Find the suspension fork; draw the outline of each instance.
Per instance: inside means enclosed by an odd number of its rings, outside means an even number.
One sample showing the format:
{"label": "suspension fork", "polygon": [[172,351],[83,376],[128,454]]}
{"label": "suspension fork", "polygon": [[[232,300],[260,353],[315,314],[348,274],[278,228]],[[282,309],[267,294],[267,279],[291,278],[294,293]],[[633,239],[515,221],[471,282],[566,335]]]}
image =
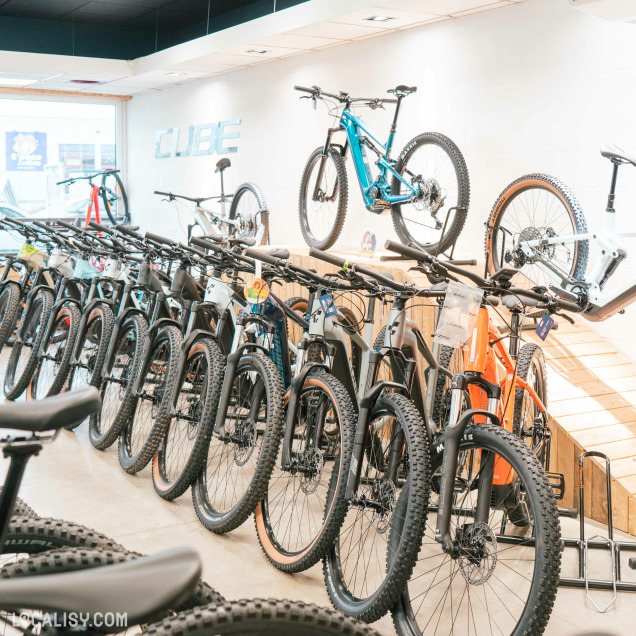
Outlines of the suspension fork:
{"label": "suspension fork", "polygon": [[[455,494],[455,485],[458,467],[459,446],[467,426],[476,415],[486,416],[497,425],[501,424],[495,411],[480,409],[468,409],[460,416],[463,395],[470,383],[478,384],[487,391],[489,408],[496,407],[500,398],[501,390],[499,386],[487,382],[477,375],[469,376],[459,374],[454,376],[452,386],[449,419],[443,438],[443,455],[436,534],[434,539],[441,544],[444,552],[454,556],[456,551],[451,533],[451,515]],[[489,513],[493,479],[493,471],[488,469],[494,467],[495,455],[489,452],[485,460],[482,455],[478,488],[478,497],[475,523],[486,523]]]}
{"label": "suspension fork", "polygon": [[[342,129],[340,127],[336,128],[328,128],[327,137],[323,148],[315,186],[312,198],[313,202],[319,200],[320,187],[324,174],[324,173],[333,134]],[[334,187],[334,191],[331,198],[334,199],[337,193],[337,179]]]}

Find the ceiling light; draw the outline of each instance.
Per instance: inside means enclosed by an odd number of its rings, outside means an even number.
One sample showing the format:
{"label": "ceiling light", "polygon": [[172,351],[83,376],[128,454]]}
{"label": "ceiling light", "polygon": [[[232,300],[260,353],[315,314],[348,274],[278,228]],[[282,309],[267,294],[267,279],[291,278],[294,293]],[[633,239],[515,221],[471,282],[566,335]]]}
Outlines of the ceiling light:
{"label": "ceiling light", "polygon": [[385,22],[396,19],[395,17],[390,17],[382,15],[375,15],[364,19],[368,21],[381,22]]}
{"label": "ceiling light", "polygon": [[269,52],[268,50],[258,49],[252,49],[246,52],[254,54],[265,54]]}
{"label": "ceiling light", "polygon": [[4,77],[0,77],[0,85],[22,86],[26,86],[37,82],[39,80],[33,79],[11,78]]}
{"label": "ceiling light", "polygon": [[167,72],[166,75],[169,76],[185,76],[188,74],[184,72]]}
{"label": "ceiling light", "polygon": [[99,80],[79,79],[72,79],[68,80],[69,83],[93,85],[96,84],[102,84],[103,82]]}

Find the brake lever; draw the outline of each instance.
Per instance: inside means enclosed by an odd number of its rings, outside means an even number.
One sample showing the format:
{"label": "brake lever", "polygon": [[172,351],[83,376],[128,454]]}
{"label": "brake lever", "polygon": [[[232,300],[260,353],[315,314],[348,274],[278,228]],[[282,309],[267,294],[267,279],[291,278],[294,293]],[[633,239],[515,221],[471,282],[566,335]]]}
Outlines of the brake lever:
{"label": "brake lever", "polygon": [[575,323],[574,319],[570,316],[564,313],[560,312],[555,312],[555,316],[556,315],[566,320],[571,324],[575,324]]}

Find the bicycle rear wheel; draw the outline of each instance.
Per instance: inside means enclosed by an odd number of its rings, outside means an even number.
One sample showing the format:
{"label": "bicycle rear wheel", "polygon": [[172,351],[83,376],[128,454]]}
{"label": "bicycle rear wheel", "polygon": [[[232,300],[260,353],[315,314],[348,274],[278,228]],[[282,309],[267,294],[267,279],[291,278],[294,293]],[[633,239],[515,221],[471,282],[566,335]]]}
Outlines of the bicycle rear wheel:
{"label": "bicycle rear wheel", "polygon": [[[454,486],[455,497],[450,522],[454,553],[445,553],[435,538],[436,516],[443,451],[433,455],[432,472],[431,516],[422,540],[418,560],[410,580],[393,612],[396,629],[402,636],[441,635],[541,635],[548,621],[557,592],[561,555],[559,520],[553,493],[540,465],[522,440],[502,428],[489,425],[472,425],[467,427],[459,448],[460,461]],[[494,480],[487,523],[474,523],[480,480],[487,477]],[[400,518],[393,528],[390,543],[397,542],[406,526]]]}
{"label": "bicycle rear wheel", "polygon": [[336,148],[330,148],[325,163],[323,174],[318,187],[318,195],[314,201],[314,194],[319,176],[319,172],[323,154],[323,147],[316,149],[310,156],[304,170],[301,182],[299,200],[299,215],[302,234],[307,244],[311,247],[325,250],[333,246],[341,233],[345,218],[347,206],[348,192],[347,175],[344,160]]}
{"label": "bicycle rear wheel", "polygon": [[[391,212],[395,231],[402,242],[407,245],[414,244],[431,253],[443,252],[455,243],[464,225],[467,216],[470,194],[469,175],[464,157],[454,142],[444,135],[434,132],[417,135],[406,145],[397,160],[395,170],[410,186],[419,186],[423,195],[410,202],[391,205]],[[394,176],[391,185],[391,195],[410,195],[411,191],[401,180]]]}
{"label": "bicycle rear wheel", "polygon": [[485,247],[488,270],[491,274],[504,265],[519,268],[522,275],[515,278],[516,286],[531,287],[537,285],[561,284],[559,277],[536,260],[541,258],[549,261],[566,275],[576,280],[584,280],[590,244],[587,240],[567,243],[540,245],[529,249],[530,255],[523,248],[522,243],[533,240],[547,239],[557,236],[570,236],[587,232],[586,220],[575,196],[562,182],[550,176],[542,174],[530,174],[515,180],[500,195],[494,205],[487,225]]}
{"label": "bicycle rear wheel", "polygon": [[100,191],[105,210],[110,220],[113,225],[117,224],[130,225],[130,216],[128,208],[128,201],[126,192],[119,174],[113,173],[103,175]]}
{"label": "bicycle rear wheel", "polygon": [[[513,420],[513,432],[524,440],[547,472],[549,470],[550,458],[550,438],[548,432],[544,428],[547,424],[547,413],[540,411],[529,392],[518,387],[515,391],[515,398]],[[547,390],[547,374],[544,354],[540,346],[535,343],[527,343],[521,348],[517,360],[517,376],[529,384],[543,404],[547,408],[548,399]]]}
{"label": "bicycle rear wheel", "polygon": [[229,214],[229,218],[240,222],[239,226],[234,226],[233,235],[237,238],[258,238],[258,244],[269,245],[269,212],[262,192],[259,187],[252,183],[244,183],[238,187],[233,196]]}
{"label": "bicycle rear wheel", "polygon": [[[347,508],[346,516],[335,542],[324,558],[324,576],[330,599],[335,607],[346,614],[367,622],[378,620],[394,606],[409,578],[418,555],[419,543],[426,523],[430,483],[430,454],[423,421],[412,402],[402,395],[395,393],[386,393],[379,398],[369,418],[367,444],[362,460],[360,480],[353,498],[346,502]],[[389,542],[392,526],[399,521],[402,531],[397,541]],[[395,506],[400,496],[405,503],[399,511]]]}

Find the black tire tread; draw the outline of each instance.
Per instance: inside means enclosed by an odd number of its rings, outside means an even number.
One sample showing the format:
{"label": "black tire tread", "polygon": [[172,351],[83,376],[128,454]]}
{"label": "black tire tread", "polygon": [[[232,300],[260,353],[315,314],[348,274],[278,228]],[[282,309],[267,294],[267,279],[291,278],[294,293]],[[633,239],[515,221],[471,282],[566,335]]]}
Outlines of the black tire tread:
{"label": "black tire tread", "polygon": [[17,323],[17,319],[19,312],[21,303],[22,291],[20,286],[17,282],[9,281],[6,284],[0,295],[0,299],[6,293],[8,296],[7,304],[3,320],[0,324],[0,352],[11,335],[16,329]]}

